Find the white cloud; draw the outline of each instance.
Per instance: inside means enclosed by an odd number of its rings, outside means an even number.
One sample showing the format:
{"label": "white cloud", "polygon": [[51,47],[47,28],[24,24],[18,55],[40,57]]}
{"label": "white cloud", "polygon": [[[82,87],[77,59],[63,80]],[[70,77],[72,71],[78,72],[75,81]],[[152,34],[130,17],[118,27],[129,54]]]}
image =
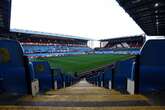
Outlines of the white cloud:
{"label": "white cloud", "polygon": [[136,35],[144,33],[122,8],[120,7],[116,1],[117,0],[12,0],[12,5],[11,28],[25,29],[29,30],[49,32],[53,33],[70,35],[77,36],[85,37],[95,39],[101,39],[115,37],[127,36],[132,35]]}

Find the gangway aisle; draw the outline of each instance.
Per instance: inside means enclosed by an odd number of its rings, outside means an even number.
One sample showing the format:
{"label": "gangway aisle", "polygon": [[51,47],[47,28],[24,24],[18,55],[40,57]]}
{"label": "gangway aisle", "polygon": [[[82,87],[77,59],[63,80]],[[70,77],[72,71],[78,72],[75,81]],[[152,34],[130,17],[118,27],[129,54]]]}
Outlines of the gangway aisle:
{"label": "gangway aisle", "polygon": [[52,110],[165,110],[165,107],[161,106],[153,105],[152,104],[148,98],[142,95],[135,95],[121,94],[121,93],[114,90],[110,90],[99,87],[93,86],[95,85],[89,84],[85,79],[83,80],[82,80],[76,84],[70,87],[65,88],[58,90],[53,90],[41,95],[35,96],[37,97],[25,96],[16,100],[15,103],[0,103],[1,104],[0,109],[3,110],[23,110],[21,109],[30,110],[47,110],[45,109]]}

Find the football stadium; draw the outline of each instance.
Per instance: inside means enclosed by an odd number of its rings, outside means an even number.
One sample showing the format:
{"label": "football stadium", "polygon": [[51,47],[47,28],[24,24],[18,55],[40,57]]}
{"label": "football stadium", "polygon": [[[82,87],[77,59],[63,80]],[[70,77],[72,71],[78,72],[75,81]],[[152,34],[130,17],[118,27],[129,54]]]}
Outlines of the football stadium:
{"label": "football stadium", "polygon": [[[17,28],[13,28],[12,20],[16,16],[13,7],[17,0],[0,0],[0,110],[43,110],[47,109],[52,110],[128,110],[165,110],[165,39],[165,0],[112,0],[120,8],[140,27],[144,33],[131,35],[113,36],[106,37],[101,36],[99,40],[92,39],[97,37],[90,38],[70,34],[60,34],[62,32],[54,31],[58,33],[43,31],[38,31],[31,29]],[[28,12],[22,12],[22,18],[18,20],[22,27],[23,17],[27,18]],[[58,14],[53,17],[53,12],[49,18],[49,21],[52,18],[58,25]],[[37,17],[45,12],[40,12],[39,6],[35,6],[36,11],[38,7]],[[31,27],[35,27],[32,20],[27,21]],[[68,3],[66,10],[72,9]],[[44,1],[37,1],[37,4],[41,4]],[[27,1],[22,2],[18,0],[17,3],[26,3]],[[49,3],[50,7],[56,4]],[[71,18],[64,18],[66,21]],[[25,8],[22,4],[20,8]],[[57,30],[61,27],[57,25]],[[97,46],[93,45],[97,41]],[[62,15],[64,11],[59,12]],[[80,17],[75,16],[77,20]],[[88,4],[85,4],[87,9]],[[77,4],[79,2],[73,1]],[[80,6],[74,6],[77,8]],[[27,10],[30,10],[29,6]]]}

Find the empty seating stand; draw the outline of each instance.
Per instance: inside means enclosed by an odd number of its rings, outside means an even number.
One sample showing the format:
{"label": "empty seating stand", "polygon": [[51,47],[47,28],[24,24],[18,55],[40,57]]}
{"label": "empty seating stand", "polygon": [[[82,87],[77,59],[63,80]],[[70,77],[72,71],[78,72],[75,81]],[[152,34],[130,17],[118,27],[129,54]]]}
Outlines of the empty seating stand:
{"label": "empty seating stand", "polygon": [[22,48],[18,42],[13,40],[0,40],[0,90],[2,94],[19,94],[17,95],[32,94],[30,93],[34,94],[35,90],[31,90],[33,89],[37,89],[37,87],[31,87],[34,86],[38,86],[33,83],[36,82],[37,84],[37,80],[35,80],[35,77],[33,73],[29,73],[32,72],[31,66],[28,61],[27,57],[24,56]]}

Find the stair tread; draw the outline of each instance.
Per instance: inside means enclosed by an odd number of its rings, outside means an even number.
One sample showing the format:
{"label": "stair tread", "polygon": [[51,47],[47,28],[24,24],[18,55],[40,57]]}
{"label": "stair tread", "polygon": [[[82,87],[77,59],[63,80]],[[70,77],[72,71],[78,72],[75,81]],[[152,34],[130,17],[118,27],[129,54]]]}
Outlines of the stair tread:
{"label": "stair tread", "polygon": [[165,106],[151,106],[135,107],[98,107],[100,108],[96,107],[50,107],[36,106],[38,107],[34,106],[0,106],[0,109],[3,110],[23,110],[21,109],[26,110],[99,110],[97,109],[102,110],[165,110]]}

